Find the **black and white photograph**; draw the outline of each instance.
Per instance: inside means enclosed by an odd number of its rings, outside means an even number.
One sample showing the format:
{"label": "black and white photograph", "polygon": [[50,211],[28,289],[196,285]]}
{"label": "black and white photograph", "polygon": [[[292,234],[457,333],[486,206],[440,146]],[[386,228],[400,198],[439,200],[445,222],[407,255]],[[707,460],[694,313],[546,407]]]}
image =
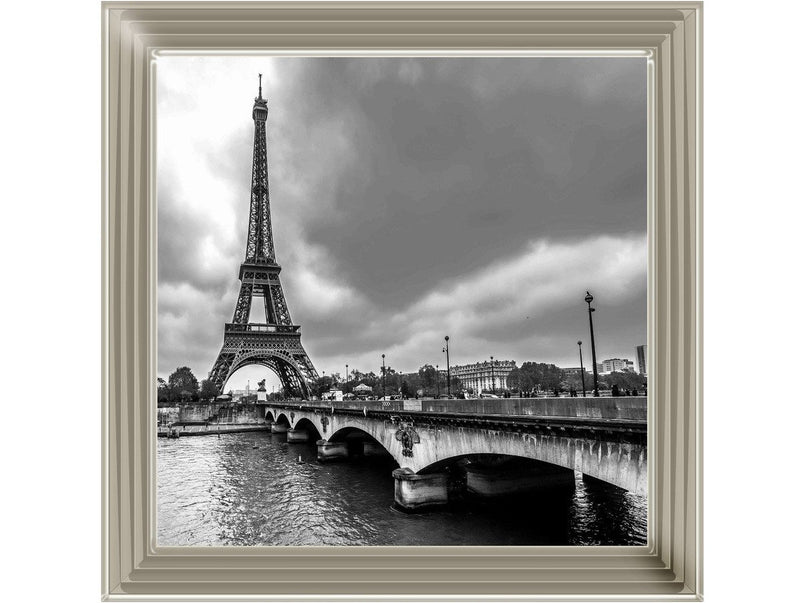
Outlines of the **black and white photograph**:
{"label": "black and white photograph", "polygon": [[157,544],[161,546],[642,546],[648,543],[648,60],[644,57],[321,57],[165,55],[156,60],[157,298]]}

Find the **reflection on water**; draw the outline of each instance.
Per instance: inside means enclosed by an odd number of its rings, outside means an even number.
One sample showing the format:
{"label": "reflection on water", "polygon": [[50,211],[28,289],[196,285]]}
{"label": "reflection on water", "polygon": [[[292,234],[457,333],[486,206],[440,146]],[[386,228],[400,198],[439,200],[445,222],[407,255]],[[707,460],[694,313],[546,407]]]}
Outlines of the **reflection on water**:
{"label": "reflection on water", "polygon": [[405,514],[393,509],[393,464],[386,460],[362,459],[327,465],[317,463],[315,444],[288,444],[283,436],[256,432],[184,438],[177,440],[158,440],[158,543],[163,546],[180,545],[642,545],[646,543],[646,499],[598,481],[577,479],[574,492],[553,493],[548,496],[463,505],[452,509],[419,514]]}

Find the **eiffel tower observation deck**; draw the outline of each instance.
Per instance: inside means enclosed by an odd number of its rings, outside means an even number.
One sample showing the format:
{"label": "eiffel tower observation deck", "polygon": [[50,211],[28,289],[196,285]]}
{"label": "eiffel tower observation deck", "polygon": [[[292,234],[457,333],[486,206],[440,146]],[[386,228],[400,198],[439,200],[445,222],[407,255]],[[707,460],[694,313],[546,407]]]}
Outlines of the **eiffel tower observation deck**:
{"label": "eiffel tower observation deck", "polygon": [[[225,323],[223,345],[208,378],[222,391],[233,373],[246,365],[260,365],[268,367],[278,375],[287,397],[309,398],[311,385],[318,375],[301,342],[300,326],[292,322],[280,280],[281,267],[276,260],[271,221],[267,161],[266,128],[268,113],[267,100],[263,98],[260,74],[259,94],[254,103],[252,113],[254,124],[254,144],[248,227],[245,257],[239,268],[240,290],[231,323]],[[254,298],[264,301],[264,322],[249,322]]]}

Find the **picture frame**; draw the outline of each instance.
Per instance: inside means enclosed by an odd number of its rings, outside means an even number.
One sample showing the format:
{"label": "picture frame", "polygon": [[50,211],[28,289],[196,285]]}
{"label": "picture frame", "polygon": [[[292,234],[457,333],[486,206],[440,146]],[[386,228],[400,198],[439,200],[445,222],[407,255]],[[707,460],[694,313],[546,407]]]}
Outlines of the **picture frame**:
{"label": "picture frame", "polygon": [[[102,4],[103,239],[102,596],[104,600],[531,600],[700,600],[702,595],[702,72],[702,2],[680,2],[106,2]],[[552,55],[591,56],[627,54],[647,57],[649,78],[648,177],[648,251],[649,440],[648,545],[638,547],[158,547],[155,536],[156,496],[155,478],[156,286],[155,79],[158,55],[165,53],[263,53],[304,56],[369,55]]]}

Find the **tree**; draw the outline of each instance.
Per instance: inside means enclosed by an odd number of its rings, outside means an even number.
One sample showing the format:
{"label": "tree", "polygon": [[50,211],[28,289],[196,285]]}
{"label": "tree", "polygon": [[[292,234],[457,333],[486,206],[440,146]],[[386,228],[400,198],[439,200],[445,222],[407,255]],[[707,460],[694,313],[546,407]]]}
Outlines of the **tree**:
{"label": "tree", "polygon": [[380,378],[376,374],[372,372],[366,373],[361,373],[355,370],[355,380],[354,385],[355,387],[361,383],[373,388],[376,384]]}
{"label": "tree", "polygon": [[528,362],[524,362],[521,367],[513,369],[508,378],[509,387],[523,391],[542,390],[554,390],[559,388],[564,377],[563,372],[560,368],[553,364]]}
{"label": "tree", "polygon": [[169,395],[169,388],[167,382],[161,378],[157,378],[157,394],[158,404],[167,404],[170,398]]}
{"label": "tree", "polygon": [[313,382],[312,390],[313,394],[321,398],[324,393],[329,391],[333,384],[333,380],[331,376],[322,376]]}
{"label": "tree", "polygon": [[403,388],[405,383],[407,384],[408,395],[402,394],[406,397],[412,397],[420,390],[424,391],[423,381],[420,374],[417,371],[412,373],[406,373],[402,374]]}
{"label": "tree", "polygon": [[176,369],[168,378],[168,384],[169,396],[171,400],[179,399],[183,401],[192,399],[193,394],[198,394],[199,386],[198,381],[189,367],[184,366]]}
{"label": "tree", "polygon": [[219,394],[220,396],[220,391],[217,387],[212,381],[208,379],[204,379],[201,383],[200,387],[199,398],[207,400],[214,400]]}
{"label": "tree", "polygon": [[419,369],[419,378],[421,379],[422,387],[426,390],[435,389],[435,382],[437,373],[435,367],[429,364],[426,364]]}
{"label": "tree", "polygon": [[594,390],[593,376],[590,372],[584,371],[584,380],[582,383],[580,371],[574,372],[564,371],[564,378],[561,384],[561,389],[569,391],[573,389],[580,393],[583,391],[585,384],[585,391],[588,393]]}
{"label": "tree", "polygon": [[599,382],[604,383],[609,390],[616,384],[620,391],[626,390],[631,391],[634,389],[643,390],[645,387],[645,378],[636,373],[628,372],[613,372],[599,377]]}
{"label": "tree", "polygon": [[407,380],[403,380],[401,384],[400,391],[404,399],[408,399],[413,397],[413,391],[410,386]]}
{"label": "tree", "polygon": [[509,373],[507,380],[510,387],[522,391],[526,391],[528,392],[534,389],[534,384],[529,374],[523,371],[522,368],[516,367]]}

